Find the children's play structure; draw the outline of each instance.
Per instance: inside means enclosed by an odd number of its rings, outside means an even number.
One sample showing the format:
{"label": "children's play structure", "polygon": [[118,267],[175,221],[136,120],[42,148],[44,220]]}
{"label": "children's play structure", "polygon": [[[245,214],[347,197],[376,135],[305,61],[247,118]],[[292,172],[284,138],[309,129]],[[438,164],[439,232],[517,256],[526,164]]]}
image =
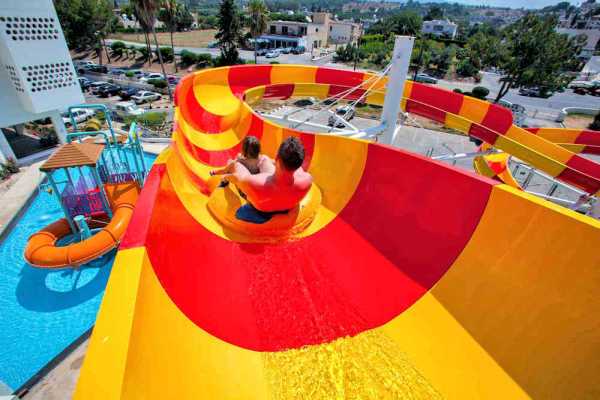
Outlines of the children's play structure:
{"label": "children's play structure", "polygon": [[[107,253],[118,246],[131,218],[138,195],[147,174],[142,151],[134,122],[128,136],[119,136],[115,134],[107,107],[101,105],[82,105],[69,108],[74,132],[67,134],[67,143],[61,146],[39,169],[47,174],[47,182],[41,186],[55,196],[64,213],[64,218],[54,222],[31,236],[25,250],[24,257],[31,265],[42,268],[60,268],[82,265]],[[108,130],[78,131],[72,110],[83,108],[94,109],[104,114],[108,126]],[[99,128],[97,120],[87,125]]]}
{"label": "children's play structure", "polygon": [[[326,134],[310,134],[276,124],[251,109],[257,100],[301,97],[360,99],[367,104],[383,105],[388,81],[367,73],[299,65],[251,65],[202,70],[183,78],[176,90],[173,143],[154,163],[119,249],[77,387],[75,399],[301,399],[436,399],[593,398],[598,392],[600,327],[600,224],[597,220],[551,203],[499,181],[502,169],[482,177],[384,144]],[[526,130],[513,125],[509,109],[435,87],[406,81],[401,99],[401,109],[436,120],[508,153],[594,197],[600,189],[600,166],[577,153],[598,151],[600,144],[598,133],[566,130]],[[233,188],[220,188],[208,172],[238,154],[241,140],[248,134],[260,138],[263,152],[273,158],[281,141],[292,135],[301,139],[307,152],[304,167],[315,177],[311,197],[290,213],[253,225],[235,219],[235,210],[245,203]],[[480,171],[504,161],[503,156],[480,161]]]}

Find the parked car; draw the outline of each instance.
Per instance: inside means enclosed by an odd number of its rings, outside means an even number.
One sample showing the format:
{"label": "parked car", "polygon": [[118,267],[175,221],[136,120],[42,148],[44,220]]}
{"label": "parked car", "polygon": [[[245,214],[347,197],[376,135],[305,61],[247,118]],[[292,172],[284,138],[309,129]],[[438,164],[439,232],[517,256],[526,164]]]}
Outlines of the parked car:
{"label": "parked car", "polygon": [[286,54],[290,54],[292,49],[292,47],[286,47],[281,49],[281,53]]}
{"label": "parked car", "polygon": [[85,72],[101,73],[105,74],[108,73],[108,69],[105,65],[93,64],[88,64],[78,69],[78,73],[87,73]]}
{"label": "parked car", "polygon": [[126,70],[118,68],[114,69],[113,68],[110,72],[111,75],[120,76],[125,74],[126,72]]}
{"label": "parked car", "polygon": [[580,95],[584,95],[589,94],[595,96],[600,95],[600,81],[574,81],[569,84],[569,88],[573,89],[573,92]]}
{"label": "parked car", "polygon": [[131,96],[131,100],[132,100],[137,104],[141,104],[158,100],[160,100],[162,96],[158,93],[153,92],[149,91],[140,91],[139,93],[133,96]]}
{"label": "parked car", "polygon": [[211,42],[206,46],[209,48],[217,48],[218,46],[218,42],[214,41],[212,42]]}
{"label": "parked car", "polygon": [[164,80],[164,76],[160,73],[150,73],[146,75],[139,78],[139,81],[142,82],[146,82],[152,79],[160,79]]}
{"label": "parked car", "polygon": [[416,82],[433,84],[437,84],[437,79],[431,76],[424,73],[419,73],[418,75],[417,73],[415,80]]}
{"label": "parked car", "polygon": [[265,48],[261,48],[256,51],[257,56],[265,56],[268,52],[269,50]]}
{"label": "parked car", "polygon": [[92,82],[92,81],[87,78],[83,77],[79,77],[78,80],[80,86],[83,91],[87,91],[90,86]]}
{"label": "parked car", "polygon": [[336,116],[331,114],[328,120],[328,126],[334,126],[338,128],[344,128],[346,125],[341,121],[342,119],[348,121],[354,117],[355,113],[354,109],[348,105],[338,106],[335,112]]}
{"label": "parked car", "polygon": [[123,119],[130,116],[138,116],[144,113],[146,111],[143,109],[138,107],[134,102],[129,101],[127,102],[119,102],[114,105],[113,110],[113,115],[118,118]]}
{"label": "parked car", "polygon": [[292,54],[296,54],[297,55],[302,54],[306,52],[306,48],[303,46],[295,46],[297,47],[293,47],[291,51]]}
{"label": "parked car", "polygon": [[521,87],[519,90],[519,95],[533,97],[547,98],[551,97],[553,93],[544,88],[536,87]]}
{"label": "parked car", "polygon": [[179,83],[180,79],[179,77],[175,76],[173,76],[169,75],[168,77],[167,75],[167,80],[170,85],[177,85]]}
{"label": "parked car", "polygon": [[133,96],[137,94],[140,90],[135,88],[127,87],[129,88],[124,88],[118,93],[119,97],[123,100],[128,100]]}
{"label": "parked car", "polygon": [[109,84],[104,86],[97,90],[96,94],[100,97],[108,97],[117,95],[121,90],[121,87],[118,86],[113,84]]}
{"label": "parked car", "polygon": [[109,83],[104,81],[95,81],[90,84],[89,89],[90,93],[95,94],[93,95],[97,94],[97,91],[104,86],[109,85]]}
{"label": "parked car", "polygon": [[[94,111],[90,109],[74,109],[72,113],[76,123],[81,123],[86,121],[94,116]],[[71,125],[71,120],[69,112],[66,112],[61,114],[63,122],[67,127]]]}
{"label": "parked car", "polygon": [[586,89],[592,86],[592,82],[588,81],[573,81],[569,83],[568,88],[576,89],[577,88],[584,88]]}
{"label": "parked car", "polygon": [[77,60],[73,62],[73,63],[76,68],[78,67],[82,67],[90,65],[93,65],[94,63],[88,60]]}
{"label": "parked car", "polygon": [[280,55],[279,50],[275,49],[268,51],[265,55],[266,58],[275,58],[279,56]]}

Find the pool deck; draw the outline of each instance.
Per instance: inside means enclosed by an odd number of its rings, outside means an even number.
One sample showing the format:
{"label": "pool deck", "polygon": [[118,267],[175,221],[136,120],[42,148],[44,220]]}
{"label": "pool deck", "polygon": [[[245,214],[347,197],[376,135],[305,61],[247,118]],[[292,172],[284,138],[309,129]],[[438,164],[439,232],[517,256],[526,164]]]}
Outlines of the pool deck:
{"label": "pool deck", "polygon": [[39,184],[43,179],[43,173],[39,171],[39,167],[43,161],[40,161],[29,166],[13,185],[5,192],[0,195],[0,239],[3,237],[4,233],[14,220],[20,215],[20,211],[29,200],[35,192]]}
{"label": "pool deck", "polygon": [[[88,340],[86,339],[52,369],[37,383],[18,397],[30,400],[65,400],[71,398],[75,387],[88,345]],[[30,166],[7,191],[0,196],[0,241],[7,230],[20,214],[21,210],[28,202],[37,189],[38,185],[44,178],[44,174],[38,170],[44,159]],[[143,143],[144,151],[154,154],[158,154],[167,147],[169,143]]]}

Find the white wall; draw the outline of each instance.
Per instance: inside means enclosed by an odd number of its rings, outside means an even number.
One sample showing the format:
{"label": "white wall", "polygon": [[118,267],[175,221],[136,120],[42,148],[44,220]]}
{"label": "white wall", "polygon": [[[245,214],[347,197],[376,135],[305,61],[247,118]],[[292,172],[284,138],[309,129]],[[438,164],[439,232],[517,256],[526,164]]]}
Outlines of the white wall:
{"label": "white wall", "polygon": [[44,117],[72,105],[85,102],[84,100],[58,18],[51,0],[0,0],[0,127]]}

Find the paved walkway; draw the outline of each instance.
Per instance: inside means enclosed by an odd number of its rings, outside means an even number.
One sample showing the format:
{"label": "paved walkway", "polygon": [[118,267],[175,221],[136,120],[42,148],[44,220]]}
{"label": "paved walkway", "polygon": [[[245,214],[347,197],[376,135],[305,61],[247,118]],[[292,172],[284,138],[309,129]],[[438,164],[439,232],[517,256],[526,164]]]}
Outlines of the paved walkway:
{"label": "paved walkway", "polygon": [[15,183],[5,192],[0,197],[0,238],[6,229],[17,215],[21,209],[27,202],[43,179],[43,174],[39,171],[39,167],[43,161],[40,161],[28,167]]}

